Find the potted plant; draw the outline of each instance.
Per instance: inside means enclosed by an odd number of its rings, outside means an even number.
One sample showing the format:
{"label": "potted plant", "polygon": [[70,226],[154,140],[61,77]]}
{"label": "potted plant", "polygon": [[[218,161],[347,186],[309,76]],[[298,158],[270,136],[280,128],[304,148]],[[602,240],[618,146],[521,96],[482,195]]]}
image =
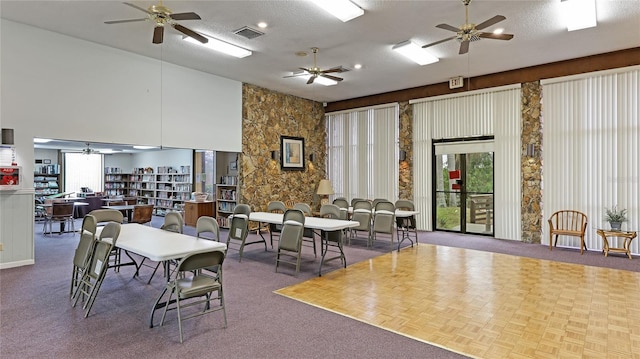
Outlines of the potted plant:
{"label": "potted plant", "polygon": [[621,224],[627,220],[626,215],[627,210],[625,209],[618,210],[616,205],[610,209],[605,207],[605,220],[609,222],[612,230],[621,230]]}

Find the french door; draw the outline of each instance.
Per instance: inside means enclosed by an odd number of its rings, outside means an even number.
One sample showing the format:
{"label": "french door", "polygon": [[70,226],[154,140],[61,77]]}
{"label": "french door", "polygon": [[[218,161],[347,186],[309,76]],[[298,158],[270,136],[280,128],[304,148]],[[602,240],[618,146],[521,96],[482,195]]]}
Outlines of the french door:
{"label": "french door", "polygon": [[434,218],[433,229],[438,230],[494,236],[493,212],[494,204],[494,157],[492,140],[481,139],[473,141],[453,142],[440,142],[434,141],[434,154],[433,183],[435,183],[433,208]]}

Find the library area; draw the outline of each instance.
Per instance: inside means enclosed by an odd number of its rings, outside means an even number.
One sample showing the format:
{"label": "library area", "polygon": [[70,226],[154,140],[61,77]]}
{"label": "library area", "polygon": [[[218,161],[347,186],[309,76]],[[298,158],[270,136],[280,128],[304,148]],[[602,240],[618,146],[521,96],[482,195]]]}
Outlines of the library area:
{"label": "library area", "polygon": [[135,206],[153,206],[152,215],[162,216],[171,211],[179,212],[188,226],[195,226],[199,216],[215,217],[221,228],[228,228],[228,218],[233,212],[238,196],[237,154],[228,152],[204,151],[188,149],[150,149],[134,151],[123,149],[107,151],[99,149],[100,144],[91,144],[91,150],[76,151],[72,147],[74,143],[70,141],[57,141],[56,148],[35,145],[34,183],[36,214],[37,221],[46,215],[47,206],[54,202],[77,202],[75,217],[79,218],[93,210],[112,206],[121,210],[131,209]]}

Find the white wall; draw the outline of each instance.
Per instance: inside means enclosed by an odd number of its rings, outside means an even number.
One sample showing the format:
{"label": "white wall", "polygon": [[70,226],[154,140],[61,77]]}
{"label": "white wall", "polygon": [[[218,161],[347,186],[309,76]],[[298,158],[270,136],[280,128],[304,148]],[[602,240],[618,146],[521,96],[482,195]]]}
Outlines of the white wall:
{"label": "white wall", "polygon": [[[34,157],[33,138],[38,137],[95,142],[139,144],[181,148],[204,149],[235,152],[241,152],[242,83],[236,81],[178,66],[93,43],[6,20],[0,18],[0,124],[2,128],[14,128],[17,161],[24,169],[23,190],[12,194],[0,196],[0,224],[4,251],[0,257],[0,268],[33,262],[33,177]],[[21,216],[14,220],[9,216],[16,207],[30,209],[31,216]],[[21,228],[31,228],[27,233]]]}

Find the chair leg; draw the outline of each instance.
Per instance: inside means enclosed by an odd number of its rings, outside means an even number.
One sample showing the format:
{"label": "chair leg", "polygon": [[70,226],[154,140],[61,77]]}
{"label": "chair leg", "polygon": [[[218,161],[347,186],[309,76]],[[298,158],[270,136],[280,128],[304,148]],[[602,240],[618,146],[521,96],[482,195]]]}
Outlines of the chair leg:
{"label": "chair leg", "polygon": [[182,322],[181,318],[180,301],[179,295],[177,292],[176,300],[176,304],[178,320],[179,329],[180,337],[180,343],[183,343],[183,337]]}

